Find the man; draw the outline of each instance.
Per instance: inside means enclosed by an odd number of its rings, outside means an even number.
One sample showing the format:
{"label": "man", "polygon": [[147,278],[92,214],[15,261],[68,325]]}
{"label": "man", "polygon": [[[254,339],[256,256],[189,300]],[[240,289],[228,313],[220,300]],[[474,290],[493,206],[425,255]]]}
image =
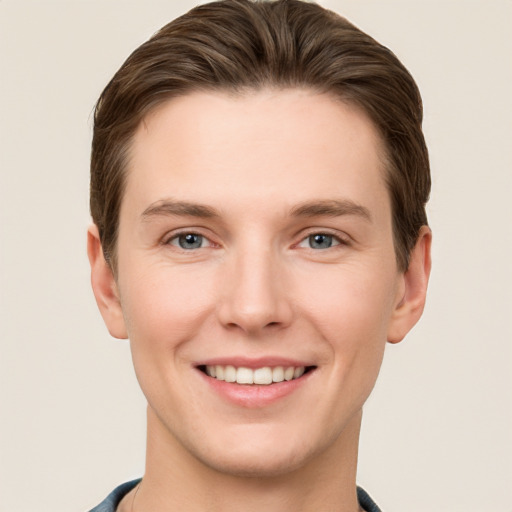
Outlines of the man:
{"label": "man", "polygon": [[292,0],[253,3],[247,0],[230,0],[200,6],[169,24],[133,53],[103,91],[96,108],[91,167],[91,208],[94,224],[87,235],[93,289],[108,330],[116,338],[129,338],[137,377],[148,402],[147,457],[144,478],[118,487],[94,512],[233,511],[375,511],[379,509],[355,481],[362,407],[376,381],[386,342],[399,343],[422,315],[430,267],[430,234],[425,212],[430,186],[428,157],[421,128],[421,99],[413,79],[393,54],[342,18],[313,4]]}

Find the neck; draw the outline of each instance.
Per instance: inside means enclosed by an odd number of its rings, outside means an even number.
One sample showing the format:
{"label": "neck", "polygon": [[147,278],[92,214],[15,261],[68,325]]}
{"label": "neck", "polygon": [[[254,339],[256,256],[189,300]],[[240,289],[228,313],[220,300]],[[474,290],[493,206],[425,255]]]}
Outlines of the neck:
{"label": "neck", "polygon": [[[360,413],[349,423],[333,444],[292,471],[244,476],[222,472],[207,466],[195,457],[172,436],[152,411],[148,407],[148,431],[146,471],[137,495],[133,512],[169,512],[177,510],[223,512],[259,512],[263,509],[267,512],[315,512],[324,511],[359,512],[356,493],[356,480],[357,451],[361,417]],[[133,494],[124,501],[122,510],[130,511]]]}

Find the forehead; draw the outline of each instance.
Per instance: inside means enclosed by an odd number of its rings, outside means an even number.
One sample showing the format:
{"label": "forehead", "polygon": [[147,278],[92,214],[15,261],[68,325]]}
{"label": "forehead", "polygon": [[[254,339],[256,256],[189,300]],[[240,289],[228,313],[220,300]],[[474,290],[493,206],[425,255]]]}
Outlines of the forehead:
{"label": "forehead", "polygon": [[312,194],[321,199],[331,199],[333,195],[373,196],[372,201],[388,202],[383,171],[381,141],[374,125],[362,111],[327,95],[304,89],[254,91],[237,95],[224,93],[196,92],[170,100],[156,108],[138,127],[131,147],[125,199],[122,206],[141,211],[150,204],[166,195],[206,203],[223,203],[227,200],[247,203],[263,197],[267,204],[276,201],[286,202],[288,206],[308,200]]}

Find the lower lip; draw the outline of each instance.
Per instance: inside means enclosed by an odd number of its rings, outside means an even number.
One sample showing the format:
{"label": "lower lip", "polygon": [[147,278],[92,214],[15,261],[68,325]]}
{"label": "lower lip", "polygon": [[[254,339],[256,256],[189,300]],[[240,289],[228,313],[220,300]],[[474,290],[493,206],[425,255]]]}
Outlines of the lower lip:
{"label": "lower lip", "polygon": [[246,385],[226,382],[208,376],[200,370],[198,370],[201,376],[212,389],[224,399],[239,406],[250,408],[261,408],[272,404],[290,395],[306,383],[315,371],[311,370],[299,378],[287,381],[265,385]]}

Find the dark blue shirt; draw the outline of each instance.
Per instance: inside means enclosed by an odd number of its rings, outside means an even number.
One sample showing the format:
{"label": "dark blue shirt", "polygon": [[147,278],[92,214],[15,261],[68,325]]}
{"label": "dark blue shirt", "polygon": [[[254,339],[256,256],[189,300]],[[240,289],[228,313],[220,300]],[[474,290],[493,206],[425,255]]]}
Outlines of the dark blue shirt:
{"label": "dark blue shirt", "polygon": [[[137,479],[123,484],[119,486],[110,493],[104,501],[90,511],[91,512],[115,512],[116,509],[123,497],[139,483],[141,479]],[[381,512],[380,510],[370,497],[362,488],[358,487],[357,490],[357,494],[360,506],[367,512]]]}

